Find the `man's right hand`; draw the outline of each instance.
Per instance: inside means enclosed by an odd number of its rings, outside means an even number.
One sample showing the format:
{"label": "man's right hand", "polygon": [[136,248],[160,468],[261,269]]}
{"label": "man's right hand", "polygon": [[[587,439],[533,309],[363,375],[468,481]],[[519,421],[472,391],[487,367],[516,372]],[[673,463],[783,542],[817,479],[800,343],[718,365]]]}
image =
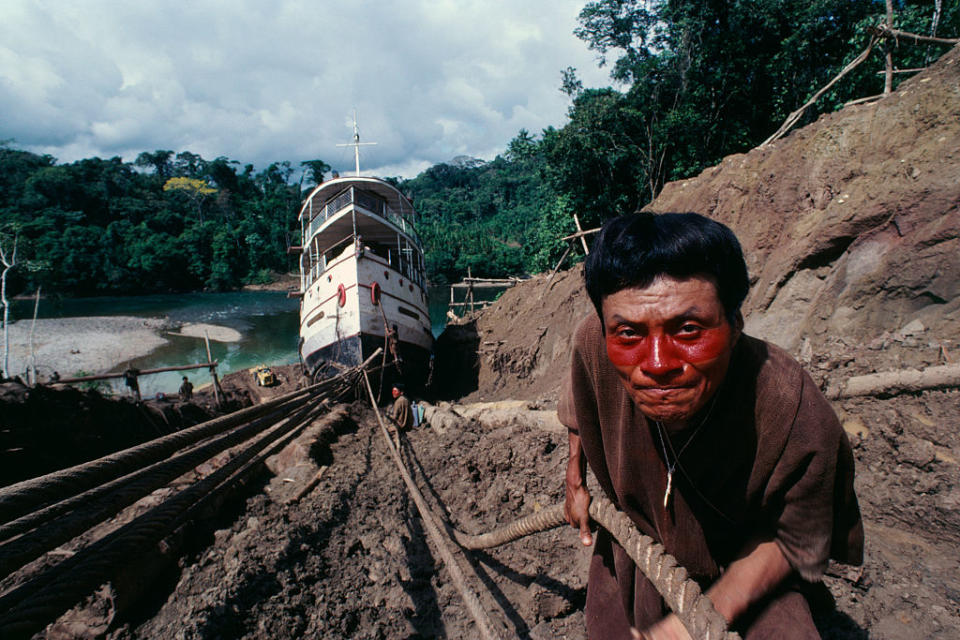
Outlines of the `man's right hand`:
{"label": "man's right hand", "polygon": [[579,437],[574,433],[570,431],[568,440],[569,446],[569,456],[565,479],[565,495],[564,514],[569,524],[579,530],[580,539],[584,546],[590,546],[593,541],[589,525],[589,507],[591,498],[585,486],[586,472],[586,461],[583,454]]}
{"label": "man's right hand", "polygon": [[590,546],[593,542],[589,524],[589,506],[591,499],[588,490],[582,485],[574,487],[568,482],[566,486],[566,494],[564,508],[564,514],[570,525],[579,529],[580,539],[584,546]]}

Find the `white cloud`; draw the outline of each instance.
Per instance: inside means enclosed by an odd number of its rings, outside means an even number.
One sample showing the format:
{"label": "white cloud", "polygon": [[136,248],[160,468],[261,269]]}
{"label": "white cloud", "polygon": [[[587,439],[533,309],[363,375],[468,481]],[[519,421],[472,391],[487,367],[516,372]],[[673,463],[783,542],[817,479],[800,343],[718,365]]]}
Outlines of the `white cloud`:
{"label": "white cloud", "polygon": [[339,2],[238,0],[227,4],[211,0],[139,2],[94,0],[70,4],[53,0],[5,0],[0,5],[0,139],[14,138],[18,145],[68,161],[91,155],[134,157],[141,151],[159,149],[189,150],[209,158],[224,156],[261,167],[272,161],[322,158],[342,171],[352,168],[352,151],[334,145],[350,141],[352,112],[358,111],[362,136],[379,144],[362,150],[364,167],[374,174],[411,176],[426,167],[462,154],[488,158],[501,151],[522,127],[536,133],[548,126],[563,126],[568,100],[559,90],[561,69],[575,65],[589,87],[607,83],[605,70],[597,69],[594,55],[571,34],[584,1],[424,0]]}

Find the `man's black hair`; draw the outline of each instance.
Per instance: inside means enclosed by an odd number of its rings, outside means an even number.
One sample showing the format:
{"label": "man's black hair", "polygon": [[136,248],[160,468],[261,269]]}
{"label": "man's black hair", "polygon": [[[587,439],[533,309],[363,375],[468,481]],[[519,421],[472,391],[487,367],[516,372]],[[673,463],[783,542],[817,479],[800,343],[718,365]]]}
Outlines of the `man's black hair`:
{"label": "man's black hair", "polygon": [[625,288],[649,286],[658,276],[665,275],[680,279],[704,274],[714,279],[726,317],[732,322],[748,292],[749,284],[747,269],[739,242],[731,230],[722,224],[695,213],[670,213],[656,214],[642,212],[620,216],[605,223],[594,242],[586,261],[584,275],[587,292],[602,320],[602,299]]}

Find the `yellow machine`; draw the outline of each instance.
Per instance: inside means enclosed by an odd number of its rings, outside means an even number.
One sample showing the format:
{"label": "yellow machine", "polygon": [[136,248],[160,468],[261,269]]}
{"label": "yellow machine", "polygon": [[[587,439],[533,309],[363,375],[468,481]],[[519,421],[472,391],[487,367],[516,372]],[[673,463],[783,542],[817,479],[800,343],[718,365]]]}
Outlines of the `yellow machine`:
{"label": "yellow machine", "polygon": [[275,374],[271,370],[270,368],[265,365],[259,365],[252,370],[258,386],[271,386],[277,383]]}

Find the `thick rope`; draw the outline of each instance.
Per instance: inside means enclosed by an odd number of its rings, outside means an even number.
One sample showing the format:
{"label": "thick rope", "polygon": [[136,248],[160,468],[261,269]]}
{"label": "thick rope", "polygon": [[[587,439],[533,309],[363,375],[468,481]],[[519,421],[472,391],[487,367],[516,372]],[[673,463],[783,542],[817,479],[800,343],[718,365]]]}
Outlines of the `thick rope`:
{"label": "thick rope", "polygon": [[211,436],[217,435],[233,427],[269,412],[276,407],[303,404],[311,393],[321,385],[316,386],[296,391],[268,402],[199,424],[189,428],[109,455],[98,459],[0,489],[0,521],[12,520],[54,501],[70,497],[165,458],[182,448]]}
{"label": "thick rope", "polygon": [[[612,534],[680,619],[693,638],[739,640],[738,634],[727,631],[727,621],[716,611],[708,597],[701,593],[698,583],[688,578],[686,570],[653,539],[640,533],[628,516],[619,511],[607,498],[601,495],[591,500],[589,515]],[[457,542],[466,549],[474,550],[492,548],[534,533],[548,530],[566,524],[563,504],[559,504],[541,510],[488,533],[473,536],[453,529]]]}
{"label": "thick rope", "polygon": [[[203,480],[191,486],[42,574],[0,598],[0,636],[7,638],[28,638],[108,579],[116,565],[127,562],[161,540],[167,533],[198,512],[218,494],[231,488],[238,481],[257,468],[262,460],[278,451],[296,436],[297,430],[310,422],[320,410],[316,407],[308,407],[284,420],[221,468]],[[254,460],[255,456],[278,440],[274,446]]]}
{"label": "thick rope", "polygon": [[[277,422],[283,414],[275,411],[207,443],[169,459],[19,519],[0,528],[0,540],[58,518],[55,526],[49,526],[0,546],[0,575],[10,573],[43,554],[100,522],[118,513],[124,508],[223,451],[244,442]],[[83,508],[64,517],[62,515],[81,505]]]}
{"label": "thick rope", "polygon": [[424,527],[447,568],[453,583],[459,592],[478,630],[480,636],[486,640],[496,640],[498,637],[489,618],[475,593],[467,587],[465,578],[419,490],[407,471],[379,411],[369,378],[364,370],[363,376],[375,414],[385,440],[388,450],[393,458],[423,521]]}

